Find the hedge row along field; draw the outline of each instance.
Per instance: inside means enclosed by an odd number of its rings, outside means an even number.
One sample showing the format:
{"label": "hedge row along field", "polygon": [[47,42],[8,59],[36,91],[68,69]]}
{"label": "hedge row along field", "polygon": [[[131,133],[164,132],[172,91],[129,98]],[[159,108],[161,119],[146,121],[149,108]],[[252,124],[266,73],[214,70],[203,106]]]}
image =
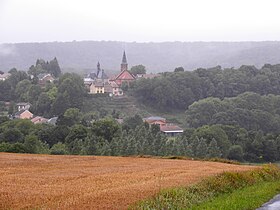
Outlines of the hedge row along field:
{"label": "hedge row along field", "polygon": [[214,210],[218,209],[229,210],[255,209],[260,206],[271,198],[276,194],[280,192],[280,170],[278,166],[272,165],[265,165],[261,168],[255,169],[251,171],[241,172],[225,172],[216,176],[207,178],[199,183],[186,187],[181,187],[162,191],[156,197],[141,202],[130,208],[132,209],[173,209]]}

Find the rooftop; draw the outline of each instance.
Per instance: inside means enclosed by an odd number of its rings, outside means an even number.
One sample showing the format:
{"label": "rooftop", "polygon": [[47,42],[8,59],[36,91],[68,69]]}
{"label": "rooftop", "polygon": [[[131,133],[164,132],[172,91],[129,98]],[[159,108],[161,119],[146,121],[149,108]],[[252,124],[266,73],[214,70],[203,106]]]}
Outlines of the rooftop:
{"label": "rooftop", "polygon": [[183,131],[183,129],[176,125],[172,124],[166,124],[168,125],[164,125],[160,126],[160,130],[163,132],[167,133],[169,132],[173,132],[182,133]]}

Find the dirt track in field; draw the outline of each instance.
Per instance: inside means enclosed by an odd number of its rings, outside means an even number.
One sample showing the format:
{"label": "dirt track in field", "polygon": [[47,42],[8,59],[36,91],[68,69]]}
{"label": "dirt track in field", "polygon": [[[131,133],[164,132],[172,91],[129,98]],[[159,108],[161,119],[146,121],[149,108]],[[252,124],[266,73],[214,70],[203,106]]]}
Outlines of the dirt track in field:
{"label": "dirt track in field", "polygon": [[130,205],[137,201],[148,197],[158,193],[160,189],[182,185],[187,185],[198,181],[205,177],[226,171],[241,171],[253,168],[249,166],[242,166],[211,162],[207,162],[186,160],[179,160],[144,158],[123,157],[69,156],[60,156],[17,154],[0,153],[0,209],[78,209],[125,209]]}

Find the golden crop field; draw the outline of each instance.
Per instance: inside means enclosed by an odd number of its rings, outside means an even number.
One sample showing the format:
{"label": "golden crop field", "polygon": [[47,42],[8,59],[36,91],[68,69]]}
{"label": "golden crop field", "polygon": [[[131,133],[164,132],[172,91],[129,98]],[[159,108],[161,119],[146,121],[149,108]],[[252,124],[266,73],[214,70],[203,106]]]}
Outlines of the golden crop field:
{"label": "golden crop field", "polygon": [[74,156],[62,156],[19,154],[0,153],[0,209],[110,209],[125,209],[131,204],[137,201],[155,194],[161,189],[175,186],[186,185],[196,182],[205,177],[226,171],[240,171],[252,169],[252,166],[240,166],[214,162],[183,160],[127,157]]}

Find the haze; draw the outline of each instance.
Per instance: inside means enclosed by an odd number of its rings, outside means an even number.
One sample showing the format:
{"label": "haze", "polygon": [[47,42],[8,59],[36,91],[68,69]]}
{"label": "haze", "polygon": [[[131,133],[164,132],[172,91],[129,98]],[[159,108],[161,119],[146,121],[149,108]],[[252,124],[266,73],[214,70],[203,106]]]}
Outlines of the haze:
{"label": "haze", "polygon": [[263,0],[259,1],[247,0],[223,1],[225,0],[174,0],[170,1],[148,0],[135,1],[129,0],[120,0],[116,1],[112,0],[93,1],[87,0],[50,0],[46,1],[40,0],[0,0],[0,43],[36,42],[86,40],[109,40],[147,42],[178,41],[254,41],[279,40],[280,30],[280,17],[278,13],[279,4],[277,0]]}

